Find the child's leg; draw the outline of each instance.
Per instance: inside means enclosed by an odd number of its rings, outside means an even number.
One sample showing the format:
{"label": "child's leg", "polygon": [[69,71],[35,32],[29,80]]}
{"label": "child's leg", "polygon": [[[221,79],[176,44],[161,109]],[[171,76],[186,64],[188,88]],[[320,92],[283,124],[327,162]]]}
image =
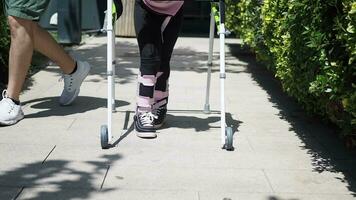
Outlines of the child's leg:
{"label": "child's leg", "polygon": [[160,68],[157,74],[157,80],[154,93],[154,100],[156,104],[156,108],[167,104],[169,92],[168,87],[168,81],[170,74],[170,61],[173,50],[178,37],[179,32],[182,22],[182,8],[176,16],[172,17],[170,21],[167,26],[163,32],[163,42],[161,54],[161,63]]}
{"label": "child's leg", "polygon": [[140,73],[138,79],[138,88],[137,111],[151,111],[154,101],[153,97],[155,84],[156,84],[156,75],[161,63],[160,55],[162,50],[161,31],[161,25],[163,21],[163,16],[157,15],[146,10],[146,8],[143,2],[139,0],[136,0],[134,17],[135,19],[135,26],[136,34],[140,52]]}

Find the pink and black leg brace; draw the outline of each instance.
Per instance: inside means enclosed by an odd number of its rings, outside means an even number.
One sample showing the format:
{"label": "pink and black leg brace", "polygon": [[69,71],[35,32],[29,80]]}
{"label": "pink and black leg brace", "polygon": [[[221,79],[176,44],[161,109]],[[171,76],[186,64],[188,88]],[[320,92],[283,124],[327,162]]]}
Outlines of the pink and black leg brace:
{"label": "pink and black leg brace", "polygon": [[135,27],[138,44],[140,52],[140,72],[138,76],[138,86],[137,111],[150,111],[154,108],[167,104],[168,100],[168,79],[170,75],[170,61],[174,46],[177,40],[179,31],[181,26],[182,16],[182,9],[174,16],[170,16],[160,15],[148,9],[141,0],[136,0],[134,17],[135,19]]}

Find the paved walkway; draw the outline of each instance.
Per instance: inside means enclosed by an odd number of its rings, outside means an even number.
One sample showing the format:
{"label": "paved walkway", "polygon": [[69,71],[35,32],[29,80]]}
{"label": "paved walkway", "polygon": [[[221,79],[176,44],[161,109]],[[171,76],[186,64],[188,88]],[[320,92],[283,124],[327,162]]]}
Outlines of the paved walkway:
{"label": "paved walkway", "polygon": [[28,88],[22,96],[26,118],[16,126],[0,128],[0,199],[41,199],[46,200],[99,199],[190,200],[343,200],[356,199],[356,153],[345,150],[342,144],[332,130],[314,119],[307,117],[294,101],[283,94],[277,81],[263,68],[258,66],[253,56],[242,50],[239,40],[231,39],[227,40],[227,67],[226,94],[228,124],[235,130],[234,141],[235,151],[227,152],[220,149],[218,64],[214,65],[211,98],[212,114],[206,115],[201,112],[204,104],[208,42],[207,38],[180,38],[173,58],[170,90],[171,94],[167,122],[155,140],[145,140],[137,138],[133,132],[132,121],[135,100],[138,59],[137,45],[135,39],[118,38],[117,43],[117,53],[120,63],[117,72],[116,87],[118,112],[114,114],[115,139],[117,146],[108,150],[101,150],[99,140],[99,127],[106,122],[105,37],[94,37],[88,39],[85,44],[76,49],[75,56],[89,61],[94,68],[82,88],[81,95],[72,107],[60,107],[57,102],[63,82],[58,82],[60,75],[57,67],[50,66],[36,74],[29,81]]}

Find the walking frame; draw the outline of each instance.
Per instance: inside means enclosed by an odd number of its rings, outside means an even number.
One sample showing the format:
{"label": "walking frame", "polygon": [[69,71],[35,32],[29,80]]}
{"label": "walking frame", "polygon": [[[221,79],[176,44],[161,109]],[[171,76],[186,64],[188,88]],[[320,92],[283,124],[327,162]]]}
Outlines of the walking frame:
{"label": "walking frame", "polygon": [[[225,81],[226,77],[225,68],[225,36],[227,32],[225,28],[225,0],[208,0],[212,5],[210,20],[209,46],[208,63],[207,83],[206,92],[206,97],[204,109],[204,113],[210,113],[210,106],[209,102],[211,77],[211,70],[213,63],[213,50],[215,27],[215,15],[217,10],[215,9],[214,5],[219,4],[218,8],[219,16],[218,31],[220,43],[220,76],[219,74],[220,82],[220,114],[221,140],[222,148],[231,151],[234,149],[233,144],[233,133],[232,128],[226,125],[225,96]],[[107,125],[102,125],[100,134],[101,142],[101,146],[104,150],[111,147],[113,127],[112,126],[112,113],[115,112],[115,81],[114,83],[116,62],[115,53],[115,34],[114,27],[115,21],[112,14],[113,12],[113,0],[107,0],[107,21],[106,25],[107,39],[107,79],[108,85],[107,90],[108,94],[107,103]],[[121,8],[114,7],[116,9],[123,9]],[[121,7],[123,5],[119,1]],[[118,0],[114,3],[118,3]]]}

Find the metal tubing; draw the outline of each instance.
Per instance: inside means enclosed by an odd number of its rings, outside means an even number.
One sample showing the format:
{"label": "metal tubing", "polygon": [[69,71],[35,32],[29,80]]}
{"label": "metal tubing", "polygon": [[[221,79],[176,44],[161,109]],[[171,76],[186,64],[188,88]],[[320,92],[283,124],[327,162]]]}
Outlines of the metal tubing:
{"label": "metal tubing", "polygon": [[221,114],[221,124],[220,122],[221,128],[221,142],[224,146],[225,142],[225,131],[226,127],[225,110],[225,80],[226,76],[225,71],[225,23],[224,25],[225,18],[224,20],[225,14],[225,4],[223,0],[220,0],[219,8],[220,16],[220,34],[219,32],[220,38],[220,94]]}
{"label": "metal tubing", "polygon": [[112,138],[112,110],[113,110],[112,106],[112,101],[113,93],[112,89],[113,81],[113,49],[112,51],[113,45],[113,26],[112,22],[113,22],[112,10],[113,0],[107,0],[107,13],[106,11],[107,19],[107,74],[108,88],[107,86],[108,91],[107,106],[108,106],[107,110],[108,128],[108,137],[109,143],[111,142]]}
{"label": "metal tubing", "polygon": [[215,29],[215,19],[213,11],[213,9],[211,9],[210,20],[210,24],[209,41],[209,48],[208,61],[208,65],[212,66],[213,54],[214,37]]}
{"label": "metal tubing", "polygon": [[204,113],[208,114],[211,112],[210,109],[210,101],[209,103],[210,96],[210,92],[211,74],[211,70],[213,63],[212,64],[213,56],[213,48],[214,42],[215,24],[215,20],[214,16],[213,9],[211,9],[210,24],[209,43],[209,48],[208,61],[207,66],[208,64],[207,84],[206,91],[206,96],[204,109]]}
{"label": "metal tubing", "polygon": [[[112,80],[113,78],[112,91],[112,103],[111,101],[112,105],[112,111],[113,113],[116,112],[116,108],[115,101],[116,100],[115,95],[115,86],[116,70],[117,62],[115,54],[116,51],[115,46],[115,26],[113,26],[113,35],[112,40],[113,40],[112,44],[112,48],[113,64],[113,76]],[[115,25],[116,20],[114,20],[113,25]]]}

